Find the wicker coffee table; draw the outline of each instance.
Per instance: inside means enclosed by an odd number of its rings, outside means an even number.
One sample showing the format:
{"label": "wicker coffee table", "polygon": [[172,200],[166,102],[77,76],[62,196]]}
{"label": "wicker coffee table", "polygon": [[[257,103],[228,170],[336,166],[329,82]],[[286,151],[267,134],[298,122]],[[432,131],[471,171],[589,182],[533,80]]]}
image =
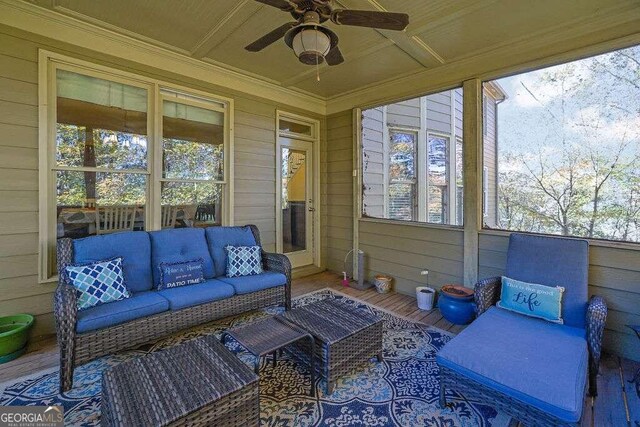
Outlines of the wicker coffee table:
{"label": "wicker coffee table", "polygon": [[[337,378],[347,373],[356,365],[370,360],[373,356],[377,356],[378,361],[382,362],[382,319],[368,312],[346,304],[335,299],[330,298],[284,312],[283,317],[299,326],[313,335],[316,345],[315,350],[316,358],[319,362],[321,374],[327,382],[326,394],[332,394]],[[294,348],[298,348],[297,356],[302,359],[308,358],[308,344],[301,341],[295,344]]]}
{"label": "wicker coffee table", "polygon": [[311,384],[310,396],[315,396],[315,378],[314,353],[315,347],[313,337],[308,332],[286,320],[281,316],[272,316],[252,323],[245,326],[229,330],[224,332],[221,338],[223,345],[227,336],[231,336],[241,345],[255,357],[255,363],[254,368],[256,375],[259,372],[260,358],[269,354],[273,353],[273,364],[275,368],[277,361],[277,353],[287,346],[304,339],[309,347]]}
{"label": "wicker coffee table", "polygon": [[105,371],[102,378],[102,417],[101,422],[103,426],[230,426],[258,426],[260,413],[259,402],[258,377],[213,336],[207,336],[126,362]]}

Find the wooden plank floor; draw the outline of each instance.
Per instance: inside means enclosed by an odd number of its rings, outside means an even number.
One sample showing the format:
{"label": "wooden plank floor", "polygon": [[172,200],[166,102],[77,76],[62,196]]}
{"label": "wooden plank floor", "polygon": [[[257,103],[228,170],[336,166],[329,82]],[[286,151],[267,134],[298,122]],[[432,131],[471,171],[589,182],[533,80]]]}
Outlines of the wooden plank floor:
{"label": "wooden plank floor", "polygon": [[[629,384],[640,364],[629,360],[605,354],[602,360],[598,381],[599,395],[594,402],[588,397],[585,401],[585,411],[582,426],[621,426],[640,427],[640,397],[634,384]],[[434,326],[455,333],[464,328],[452,324],[442,317],[438,309],[428,312],[419,310],[414,297],[396,293],[378,294],[372,289],[362,291],[342,286],[338,275],[326,272],[294,280],[292,288],[293,297],[324,288],[331,288],[414,321]],[[16,360],[0,366],[0,384],[44,369],[53,368],[58,365],[58,351],[54,339],[50,338],[33,344],[28,353]]]}

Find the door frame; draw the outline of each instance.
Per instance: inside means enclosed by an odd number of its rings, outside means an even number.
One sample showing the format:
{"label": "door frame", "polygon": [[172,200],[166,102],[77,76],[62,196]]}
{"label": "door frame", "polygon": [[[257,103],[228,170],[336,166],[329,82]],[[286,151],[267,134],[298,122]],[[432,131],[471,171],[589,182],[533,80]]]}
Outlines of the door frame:
{"label": "door frame", "polygon": [[[276,253],[283,253],[282,242],[282,223],[281,196],[282,192],[281,145],[280,137],[284,137],[296,140],[307,141],[312,143],[312,174],[311,174],[313,194],[312,195],[314,209],[312,216],[313,220],[312,259],[312,265],[319,267],[321,264],[321,243],[320,234],[321,226],[320,222],[321,216],[320,185],[320,121],[315,119],[280,110],[276,110],[275,130],[276,142],[276,202],[275,206],[276,234]],[[281,119],[311,126],[312,131],[310,135],[281,131],[279,125]]]}

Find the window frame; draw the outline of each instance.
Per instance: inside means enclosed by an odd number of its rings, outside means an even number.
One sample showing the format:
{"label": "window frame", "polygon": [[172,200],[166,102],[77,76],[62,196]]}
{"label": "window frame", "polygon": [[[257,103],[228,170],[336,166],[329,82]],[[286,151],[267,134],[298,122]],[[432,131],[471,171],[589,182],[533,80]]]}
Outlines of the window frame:
{"label": "window frame", "polygon": [[[233,181],[234,101],[230,98],[153,78],[105,66],[40,49],[38,66],[39,129],[39,212],[44,213],[39,216],[38,277],[39,284],[58,281],[58,275],[54,273],[54,253],[57,239],[55,210],[56,206],[56,172],[61,170],[84,171],[133,174],[143,174],[147,176],[145,212],[145,230],[159,230],[161,221],[162,143],[162,98],[179,103],[194,102],[211,110],[211,105],[219,104],[224,115],[224,179],[215,181],[224,186],[223,196],[222,225],[233,225]],[[147,89],[147,169],[116,169],[97,167],[65,167],[56,165],[57,85],[57,69],[59,69],[142,88]],[[166,93],[174,93],[178,98],[166,98]]]}
{"label": "window frame", "polygon": [[[426,165],[425,190],[426,188],[425,214],[426,222],[432,224],[446,225],[450,222],[451,204],[450,196],[452,187],[451,188],[452,177],[455,182],[455,176],[452,176],[453,172],[451,166],[451,145],[452,135],[440,132],[431,131],[427,131],[426,136],[425,163]],[[431,222],[428,221],[429,213],[429,189],[431,186],[429,182],[429,141],[432,136],[446,140],[445,154],[446,158],[445,162],[446,168],[445,176],[446,184],[445,186],[435,186],[441,189],[443,199],[442,202],[442,211],[441,215],[443,222],[439,223]]]}

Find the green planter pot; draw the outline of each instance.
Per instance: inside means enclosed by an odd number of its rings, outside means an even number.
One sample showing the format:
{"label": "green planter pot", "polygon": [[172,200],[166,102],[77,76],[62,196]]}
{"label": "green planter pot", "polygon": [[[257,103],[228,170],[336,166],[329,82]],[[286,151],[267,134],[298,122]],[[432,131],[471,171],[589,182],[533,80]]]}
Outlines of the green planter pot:
{"label": "green planter pot", "polygon": [[29,332],[33,324],[34,320],[33,316],[26,314],[20,314],[16,315],[0,317],[0,363],[5,363],[18,357],[25,352]]}

